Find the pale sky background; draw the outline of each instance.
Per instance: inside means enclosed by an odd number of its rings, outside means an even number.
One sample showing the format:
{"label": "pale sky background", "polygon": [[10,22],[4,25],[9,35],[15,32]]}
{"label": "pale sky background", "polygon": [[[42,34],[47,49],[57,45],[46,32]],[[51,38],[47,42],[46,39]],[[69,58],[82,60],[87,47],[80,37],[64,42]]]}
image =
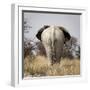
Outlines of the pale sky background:
{"label": "pale sky background", "polygon": [[24,37],[25,37],[32,40],[36,41],[39,39],[35,38],[35,36],[40,28],[44,26],[45,25],[53,25],[62,26],[66,28],[70,34],[72,36],[76,37],[78,40],[78,44],[80,41],[79,42],[80,38],[80,15],[76,15],[72,14],[74,15],[70,14],[59,14],[45,13],[40,13],[28,12],[24,12],[24,20],[26,20],[29,26],[33,27],[31,28],[30,28],[28,33],[24,33]]}

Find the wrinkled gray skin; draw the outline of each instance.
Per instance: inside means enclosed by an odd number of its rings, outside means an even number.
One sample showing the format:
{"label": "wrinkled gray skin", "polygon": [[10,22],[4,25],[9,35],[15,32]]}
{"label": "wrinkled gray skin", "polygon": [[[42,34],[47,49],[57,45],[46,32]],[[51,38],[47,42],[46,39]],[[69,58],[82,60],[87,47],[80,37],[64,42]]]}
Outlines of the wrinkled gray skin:
{"label": "wrinkled gray skin", "polygon": [[43,44],[45,48],[46,52],[46,54],[49,61],[50,59],[50,61],[52,64],[57,63],[59,63],[63,52],[63,47],[65,42],[69,40],[70,40],[71,36],[70,35],[66,30],[64,27],[55,26],[51,26],[45,25],[45,26],[41,28],[38,32],[36,36],[40,41],[41,39],[41,41]]}

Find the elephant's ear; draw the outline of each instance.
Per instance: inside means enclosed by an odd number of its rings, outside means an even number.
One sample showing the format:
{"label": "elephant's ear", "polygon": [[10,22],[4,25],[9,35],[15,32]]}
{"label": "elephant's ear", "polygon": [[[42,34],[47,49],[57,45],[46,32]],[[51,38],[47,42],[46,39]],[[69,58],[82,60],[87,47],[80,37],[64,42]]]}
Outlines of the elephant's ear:
{"label": "elephant's ear", "polygon": [[65,42],[70,40],[71,37],[68,31],[63,27],[59,27],[59,29],[63,31],[65,38]]}
{"label": "elephant's ear", "polygon": [[41,40],[41,35],[44,30],[50,26],[48,25],[44,25],[40,30],[39,28],[37,35],[36,33],[36,37],[40,40]]}

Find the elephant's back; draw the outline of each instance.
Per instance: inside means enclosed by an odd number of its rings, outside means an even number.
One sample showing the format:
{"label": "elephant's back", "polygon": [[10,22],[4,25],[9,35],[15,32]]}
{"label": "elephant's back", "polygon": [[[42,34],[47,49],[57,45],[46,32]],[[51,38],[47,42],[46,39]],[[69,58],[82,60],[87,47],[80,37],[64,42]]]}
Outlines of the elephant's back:
{"label": "elephant's back", "polygon": [[62,38],[60,39],[64,38],[64,34],[63,34],[62,30],[61,30],[56,26],[50,26],[49,28],[45,29],[42,33],[41,37],[43,38],[41,39],[48,39],[46,38],[50,39],[48,38],[54,38],[58,39]]}
{"label": "elephant's back", "polygon": [[62,31],[62,29],[61,31],[58,27],[54,26],[50,26],[49,28],[45,29],[42,33],[41,38],[42,36],[42,42],[44,39],[45,42],[49,42],[50,40],[54,41],[55,40],[59,40],[59,41],[64,39],[64,35]]}

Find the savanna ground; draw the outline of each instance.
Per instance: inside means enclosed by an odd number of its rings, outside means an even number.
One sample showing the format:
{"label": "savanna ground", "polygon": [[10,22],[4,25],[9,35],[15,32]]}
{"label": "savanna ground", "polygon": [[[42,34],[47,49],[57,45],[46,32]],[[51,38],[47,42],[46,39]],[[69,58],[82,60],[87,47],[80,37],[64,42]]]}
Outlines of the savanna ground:
{"label": "savanna ground", "polygon": [[47,57],[41,56],[37,56],[33,58],[32,58],[28,55],[29,56],[25,57],[24,62],[24,77],[32,76],[33,77],[48,76],[57,76],[72,75],[80,75],[80,60],[79,59],[75,59],[63,58],[61,59],[60,63],[55,64],[51,65],[50,62],[45,58]]}

